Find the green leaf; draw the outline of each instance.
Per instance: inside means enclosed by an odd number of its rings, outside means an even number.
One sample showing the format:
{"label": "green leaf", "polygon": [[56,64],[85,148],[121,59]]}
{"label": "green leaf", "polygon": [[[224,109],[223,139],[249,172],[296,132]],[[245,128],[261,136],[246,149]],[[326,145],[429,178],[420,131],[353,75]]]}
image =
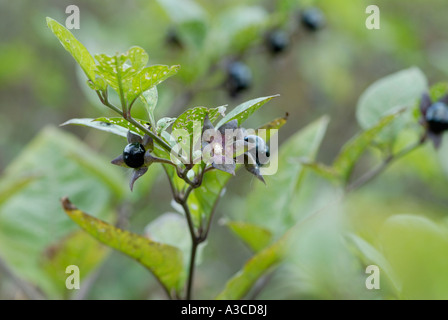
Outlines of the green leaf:
{"label": "green leaf", "polygon": [[262,97],[245,102],[241,104],[228,113],[224,118],[220,120],[216,126],[218,128],[224,124],[232,120],[237,119],[239,126],[246,120],[256,111],[267,102],[280,95],[274,95],[272,96]]}
{"label": "green leaf", "polygon": [[291,209],[292,199],[298,197],[301,191],[301,185],[307,168],[302,163],[301,159],[305,158],[312,162],[316,155],[325,133],[329,121],[327,117],[323,117],[299,131],[282,144],[278,156],[278,172],[270,176],[265,176],[267,187],[259,184],[254,186],[246,198],[246,210],[242,210],[245,214],[245,218],[248,222],[263,226],[276,233],[280,233],[291,224]]}
{"label": "green leaf", "polygon": [[364,152],[385,128],[391,125],[403,112],[403,109],[393,114],[383,117],[376,125],[356,136],[345,144],[338,155],[333,164],[333,170],[337,172],[341,179],[346,182],[350,177],[353,167]]}
{"label": "green leaf", "polygon": [[87,277],[105,258],[108,252],[107,248],[84,232],[79,230],[71,233],[64,238],[46,248],[43,255],[41,264],[43,268],[61,292],[65,293],[65,298],[69,298],[68,294],[71,293],[66,287],[66,281],[67,277],[66,268],[71,265],[75,265],[79,268],[81,276],[80,282],[82,283]]}
{"label": "green leaf", "polygon": [[58,200],[68,194],[87,210],[98,213],[98,217],[109,218],[113,208],[128,192],[122,172],[117,168],[108,164],[109,160],[98,155],[77,138],[57,128],[48,127],[38,134],[9,165],[0,179],[4,197],[0,206],[0,257],[14,271],[17,276],[35,285],[51,299],[61,299],[66,291],[41,266],[43,254],[47,248],[57,243],[76,229],[63,213]]}
{"label": "green leaf", "polygon": [[443,97],[448,94],[448,82],[441,82],[436,84],[431,87],[429,92],[431,100],[433,101],[437,101]]}
{"label": "green leaf", "polygon": [[191,212],[195,226],[199,226],[204,221],[208,220],[216,205],[222,193],[223,188],[232,176],[231,174],[218,170],[212,170],[205,173],[202,182],[201,188],[195,189],[191,192],[187,202]]}
{"label": "green leaf", "polygon": [[[426,76],[417,68],[411,68],[393,74],[379,80],[370,86],[361,96],[357,105],[357,118],[359,123],[362,128],[367,130],[379,122],[381,118],[404,107],[408,109],[412,108],[417,100],[421,97],[422,93],[426,91],[428,86]],[[408,117],[404,117],[386,132],[383,133],[379,139],[382,143],[388,144],[393,142],[403,127],[410,123],[415,123],[410,113]]]}
{"label": "green leaf", "polygon": [[218,18],[215,31],[219,36],[220,42],[215,44],[216,50],[225,51],[229,49],[232,51],[237,51],[245,49],[248,46],[255,40],[260,39],[260,32],[268,20],[268,14],[264,8],[260,6],[237,6],[223,12]]}
{"label": "green leaf", "polygon": [[227,282],[223,291],[215,298],[219,300],[233,300],[242,299],[259,278],[269,271],[269,269],[274,267],[280,263],[285,253],[285,239],[283,238],[253,256],[236,275]]}
{"label": "green leaf", "polygon": [[158,120],[156,126],[156,131],[159,136],[163,131],[164,131],[172,124],[176,121],[176,118],[165,117]]}
{"label": "green leaf", "polygon": [[196,1],[192,0],[158,0],[158,2],[166,12],[170,16],[171,20],[177,23],[182,23],[187,21],[198,20],[203,20],[206,16],[206,12]]}
{"label": "green leaf", "polygon": [[[48,17],[46,19],[48,27],[50,28],[53,33],[59,40],[63,47],[70,53],[80,66],[91,81],[97,85],[99,85],[103,82],[96,80],[95,74],[96,66],[95,62],[93,58],[85,47],[74,37],[72,33],[63,26],[56,21]],[[104,86],[100,86],[101,89],[104,89]]]}
{"label": "green leaf", "polygon": [[154,274],[169,294],[171,295],[174,289],[178,294],[182,287],[185,278],[182,261],[182,252],[175,247],[168,245],[159,243],[134,233],[117,228],[107,223],[77,209],[65,198],[63,201],[63,207],[69,217],[89,234],[101,242],[125,254],[139,262]]}
{"label": "green leaf", "polygon": [[284,117],[277,118],[261,126],[256,130],[258,130],[262,129],[263,130],[267,130],[266,133],[266,138],[265,140],[266,142],[270,140],[270,130],[277,130],[284,126],[286,123],[289,116],[288,112]]}
{"label": "green leaf", "polygon": [[97,73],[118,93],[122,100],[124,99],[128,101],[128,105],[132,104],[134,100],[144,92],[148,90],[177,73],[179,66],[172,66],[156,65],[145,67],[148,61],[148,55],[141,47],[132,47],[125,53],[113,56],[109,56],[105,54],[96,55],[95,57],[99,64],[97,67]]}
{"label": "green leaf", "polygon": [[387,219],[380,230],[378,246],[385,257],[389,262],[402,284],[402,290],[400,298],[405,299],[417,300],[422,299],[448,299],[448,275],[446,271],[448,264],[448,230],[446,225],[436,223],[425,217],[422,216],[402,214],[393,216]]}
{"label": "green leaf", "polygon": [[327,166],[323,164],[315,162],[310,162],[309,163],[307,159],[303,159],[305,160],[302,160],[302,164],[327,180],[336,182],[340,180],[340,176],[338,172],[332,167]]}
{"label": "green leaf", "polygon": [[150,122],[152,127],[156,127],[156,124],[154,115],[154,111],[157,105],[158,99],[158,94],[157,87],[155,86],[150,89],[146,91],[143,92],[140,97],[144,104],[147,111]]}
{"label": "green leaf", "polygon": [[231,221],[227,221],[226,224],[232,231],[236,235],[245,243],[246,243],[253,252],[259,252],[270,244],[272,240],[272,233],[268,229],[261,227],[257,225],[244,222]]}
{"label": "green leaf", "polygon": [[390,264],[381,252],[379,251],[373,246],[362,238],[354,234],[348,234],[348,240],[352,242],[358,249],[363,258],[363,262],[368,265],[373,264],[377,265],[385,274],[391,283],[393,287],[395,292],[398,293],[401,291],[401,285],[398,280],[398,277]]}

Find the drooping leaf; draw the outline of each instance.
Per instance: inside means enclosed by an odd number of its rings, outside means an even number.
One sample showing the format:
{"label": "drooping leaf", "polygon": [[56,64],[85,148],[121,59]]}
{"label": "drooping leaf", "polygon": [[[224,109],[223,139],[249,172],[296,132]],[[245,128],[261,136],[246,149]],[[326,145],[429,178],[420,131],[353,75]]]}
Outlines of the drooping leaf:
{"label": "drooping leaf", "polygon": [[105,89],[100,80],[96,80],[95,73],[96,66],[95,62],[93,58],[86,48],[75,38],[71,32],[52,18],[47,17],[46,19],[48,27],[50,28],[53,33],[59,40],[63,47],[70,53],[80,66],[91,81],[98,86],[99,84],[101,89]]}
{"label": "drooping leaf", "polygon": [[246,120],[256,111],[267,102],[280,95],[272,95],[274,96],[263,97],[251,100],[243,103],[236,107],[231,111],[223,118],[216,124],[216,128],[218,128],[224,124],[234,119],[238,120],[238,124],[239,126]]}
{"label": "drooping leaf", "polygon": [[272,239],[272,233],[268,229],[261,227],[257,225],[244,222],[236,221],[227,221],[226,224],[232,231],[236,235],[245,243],[247,244],[252,251],[256,253],[260,251],[266,247],[271,243]]}
{"label": "drooping leaf", "polygon": [[88,214],[81,211],[72,205],[66,197],[62,202],[64,209],[69,217],[89,234],[101,242],[125,254],[139,262],[154,274],[170,295],[174,291],[179,292],[183,285],[184,277],[182,252],[175,247],[168,245],[152,241],[147,238],[131,232],[117,228],[103,221],[93,217]]}

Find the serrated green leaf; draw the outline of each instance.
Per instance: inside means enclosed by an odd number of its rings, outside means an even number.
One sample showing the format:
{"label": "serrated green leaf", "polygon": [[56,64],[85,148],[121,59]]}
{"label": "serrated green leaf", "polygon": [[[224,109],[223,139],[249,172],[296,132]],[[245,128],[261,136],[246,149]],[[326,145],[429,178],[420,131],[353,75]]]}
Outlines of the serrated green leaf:
{"label": "serrated green leaf", "polygon": [[251,250],[256,253],[267,247],[271,243],[273,236],[271,232],[267,229],[263,227],[254,224],[238,221],[227,221],[225,224],[231,229],[233,233],[239,237],[244,243],[248,245]]}
{"label": "serrated green leaf", "polygon": [[349,180],[353,167],[364,152],[385,128],[393,123],[403,111],[400,111],[384,117],[376,125],[356,136],[344,145],[334,162],[332,167],[345,182]]}
{"label": "serrated green leaf", "polygon": [[262,97],[245,102],[241,104],[228,113],[225,117],[218,122],[216,126],[218,128],[224,124],[232,120],[237,119],[239,126],[246,120],[256,111],[267,102],[280,95],[274,95],[272,96]]}
{"label": "serrated green leaf", "polygon": [[72,33],[63,26],[53,19],[47,17],[46,19],[48,27],[50,28],[53,33],[59,40],[63,47],[70,53],[80,66],[90,80],[101,88],[104,89],[103,83],[99,80],[97,82],[95,75],[96,66],[95,62],[93,58],[86,48],[74,37]]}
{"label": "serrated green leaf", "polygon": [[64,209],[69,217],[84,230],[99,241],[125,254],[139,262],[154,274],[170,295],[174,291],[179,292],[182,288],[185,277],[183,269],[183,262],[182,252],[178,249],[172,246],[155,242],[137,234],[117,228],[107,223],[77,209],[67,199],[63,199],[63,205]]}

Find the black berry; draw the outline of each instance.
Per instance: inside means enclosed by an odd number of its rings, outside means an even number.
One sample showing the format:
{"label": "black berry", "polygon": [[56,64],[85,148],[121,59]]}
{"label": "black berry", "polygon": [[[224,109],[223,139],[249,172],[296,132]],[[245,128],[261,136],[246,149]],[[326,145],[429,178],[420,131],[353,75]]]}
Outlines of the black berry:
{"label": "black berry", "polygon": [[312,8],[308,8],[303,11],[301,15],[301,22],[302,24],[307,30],[312,31],[316,31],[324,27],[325,23],[325,19],[324,15],[320,9],[313,7]]}
{"label": "black berry", "polygon": [[442,132],[448,130],[448,107],[445,103],[441,102],[436,102],[430,106],[426,112],[425,117],[429,127],[430,131],[437,134]]}
{"label": "black berry", "polygon": [[249,67],[245,64],[237,61],[238,62],[232,62],[228,67],[228,71],[226,85],[230,96],[235,97],[241,92],[248,89],[252,83],[252,73]]}
{"label": "black berry", "polygon": [[123,154],[123,158],[126,165],[132,168],[137,168],[141,167],[144,163],[144,160],[145,150],[143,145],[139,143],[132,143],[127,145],[124,149]]}
{"label": "black berry", "polygon": [[289,38],[288,33],[282,30],[275,30],[271,32],[270,32],[267,37],[267,44],[269,51],[273,54],[277,54],[283,52],[288,47],[289,43]]}

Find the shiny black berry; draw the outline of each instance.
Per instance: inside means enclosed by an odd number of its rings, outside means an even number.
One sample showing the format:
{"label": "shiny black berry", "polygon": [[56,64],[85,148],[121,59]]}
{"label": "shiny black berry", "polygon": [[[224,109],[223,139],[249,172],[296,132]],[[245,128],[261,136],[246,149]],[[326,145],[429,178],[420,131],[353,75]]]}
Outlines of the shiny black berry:
{"label": "shiny black berry", "polygon": [[228,66],[227,75],[227,79],[226,84],[228,91],[229,95],[233,97],[237,96],[239,93],[251,87],[252,81],[252,73],[249,67],[245,64],[237,61],[238,62],[233,62]]}
{"label": "shiny black berry", "polygon": [[286,32],[282,30],[274,30],[268,34],[266,43],[269,50],[272,54],[277,54],[282,52],[286,50],[289,45],[289,36],[288,36],[287,32]]}
{"label": "shiny black berry", "polygon": [[429,130],[434,133],[438,134],[447,130],[448,130],[448,107],[445,103],[441,102],[436,102],[427,109],[425,117],[428,124]]}
{"label": "shiny black berry", "polygon": [[308,8],[304,10],[301,14],[301,22],[302,24],[307,30],[312,31],[316,31],[324,27],[325,23],[325,17],[323,13],[320,9],[313,7],[312,8]]}
{"label": "shiny black berry", "polygon": [[124,149],[123,154],[123,159],[126,165],[132,168],[138,168],[140,167],[144,164],[144,160],[145,150],[143,145],[139,143],[132,143],[127,145]]}

